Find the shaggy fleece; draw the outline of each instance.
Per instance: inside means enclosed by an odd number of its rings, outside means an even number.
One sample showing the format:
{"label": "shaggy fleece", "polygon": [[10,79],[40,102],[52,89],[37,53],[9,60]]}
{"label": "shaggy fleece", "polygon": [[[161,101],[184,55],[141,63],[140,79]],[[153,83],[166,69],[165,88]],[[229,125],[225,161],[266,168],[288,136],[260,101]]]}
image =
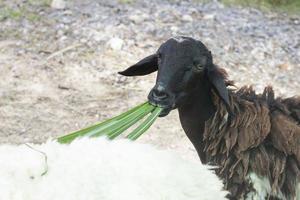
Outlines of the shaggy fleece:
{"label": "shaggy fleece", "polygon": [[[199,163],[194,163],[186,161],[172,153],[167,151],[159,150],[152,146],[144,144],[135,143],[123,139],[112,141],[103,138],[91,139],[84,138],[75,141],[69,145],[63,145],[50,140],[44,144],[38,145],[30,144],[36,151],[25,145],[16,146],[8,145],[0,145],[0,200],[7,200],[117,200],[123,199],[138,200],[192,200],[197,199],[208,200],[225,199],[226,192],[222,190],[222,183],[211,170]],[[36,150],[44,152],[47,156],[47,165],[44,155]]]}

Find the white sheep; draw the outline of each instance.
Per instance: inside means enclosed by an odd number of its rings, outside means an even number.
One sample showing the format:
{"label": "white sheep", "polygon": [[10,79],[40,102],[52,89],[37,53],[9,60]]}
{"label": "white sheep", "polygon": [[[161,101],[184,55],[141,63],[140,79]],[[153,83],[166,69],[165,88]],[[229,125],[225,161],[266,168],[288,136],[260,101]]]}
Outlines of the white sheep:
{"label": "white sheep", "polygon": [[149,145],[137,143],[122,139],[111,141],[104,138],[83,138],[73,142],[69,145],[63,145],[50,140],[44,144],[26,146],[0,145],[0,200],[7,200],[118,200],[122,199],[139,200],[190,200],[199,199],[206,200],[225,199],[226,192],[222,190],[222,184],[215,174],[205,166],[199,163],[194,163],[186,161],[170,152],[163,150],[159,150]]}

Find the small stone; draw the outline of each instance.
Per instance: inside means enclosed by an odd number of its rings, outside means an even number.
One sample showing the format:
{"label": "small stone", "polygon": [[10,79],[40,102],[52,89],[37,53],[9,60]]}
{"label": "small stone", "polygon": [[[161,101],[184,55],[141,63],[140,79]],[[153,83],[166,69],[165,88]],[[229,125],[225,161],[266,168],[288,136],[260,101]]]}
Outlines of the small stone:
{"label": "small stone", "polygon": [[65,10],[64,13],[64,15],[73,15],[73,14],[72,10]]}
{"label": "small stone", "polygon": [[288,63],[283,63],[279,65],[278,64],[279,69],[284,70],[288,70],[290,68]]}
{"label": "small stone", "polygon": [[215,17],[215,15],[213,14],[207,14],[203,16],[203,19],[210,20],[214,19]]}
{"label": "small stone", "polygon": [[173,26],[170,28],[172,32],[176,32],[180,29],[176,26]]}
{"label": "small stone", "polygon": [[189,15],[183,15],[182,17],[182,21],[188,22],[192,22],[193,20],[193,18]]}
{"label": "small stone", "polygon": [[108,41],[108,45],[109,45],[111,49],[116,50],[121,50],[122,47],[124,42],[123,40],[117,37],[113,38]]}
{"label": "small stone", "polygon": [[196,14],[200,12],[195,8],[189,8],[189,13],[193,15],[194,14]]}
{"label": "small stone", "polygon": [[130,20],[136,24],[139,24],[144,21],[144,18],[139,15],[131,15],[129,16],[129,20]]}
{"label": "small stone", "polygon": [[93,37],[96,42],[100,42],[100,41],[104,40],[104,37],[102,33],[100,32],[95,32],[93,35]]}
{"label": "small stone", "polygon": [[51,7],[51,8],[56,9],[65,9],[66,8],[66,4],[65,0],[52,0]]}
{"label": "small stone", "polygon": [[91,65],[94,67],[98,66],[97,65],[97,61],[95,60],[91,60]]}
{"label": "small stone", "polygon": [[57,31],[57,35],[60,36],[64,35],[64,31],[60,29]]}
{"label": "small stone", "polygon": [[81,38],[80,41],[80,43],[87,43],[89,41],[85,38]]}
{"label": "small stone", "polygon": [[67,37],[65,36],[63,36],[58,39],[61,41],[67,40]]}

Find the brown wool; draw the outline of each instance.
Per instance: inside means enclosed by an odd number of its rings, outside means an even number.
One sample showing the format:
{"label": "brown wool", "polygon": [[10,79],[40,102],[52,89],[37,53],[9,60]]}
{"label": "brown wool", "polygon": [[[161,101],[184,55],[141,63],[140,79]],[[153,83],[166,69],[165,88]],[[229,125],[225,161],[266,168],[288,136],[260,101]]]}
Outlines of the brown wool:
{"label": "brown wool", "polygon": [[244,87],[236,91],[230,91],[230,108],[234,115],[229,117],[224,126],[224,120],[227,114],[226,108],[221,99],[213,92],[213,99],[216,110],[215,115],[208,120],[205,124],[204,140],[206,153],[210,164],[219,166],[216,170],[217,175],[223,179],[226,189],[230,191],[233,197],[237,199],[241,199],[245,198],[248,192],[253,190],[252,184],[248,181],[246,176],[250,171],[262,177],[267,177],[271,183],[272,191],[275,194],[281,191],[288,199],[294,199],[296,194],[295,186],[300,180],[300,125],[300,98],[296,97],[285,99],[274,99],[274,93],[271,87],[266,87],[262,95],[257,95],[251,87]]}

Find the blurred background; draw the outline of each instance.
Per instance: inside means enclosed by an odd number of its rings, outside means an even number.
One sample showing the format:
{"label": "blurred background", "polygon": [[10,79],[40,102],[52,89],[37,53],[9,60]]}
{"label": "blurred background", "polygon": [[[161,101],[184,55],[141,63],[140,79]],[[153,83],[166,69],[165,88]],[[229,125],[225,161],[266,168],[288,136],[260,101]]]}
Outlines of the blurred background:
{"label": "blurred background", "polygon": [[[225,68],[238,87],[251,84],[260,93],[266,85],[273,85],[277,96],[286,96],[300,95],[300,0],[232,0],[210,1],[190,0],[186,1],[170,0],[48,0],[0,0],[0,143],[10,143],[17,144],[27,142],[41,143],[52,137],[56,137],[84,127],[113,116],[145,101],[155,81],[155,74],[143,77],[122,77],[116,73],[157,50],[160,44],[170,37],[177,35],[190,36],[200,40],[212,51],[215,63]],[[157,120],[148,132],[142,136],[139,142],[150,143],[164,149],[171,149],[190,160],[198,159],[195,151],[182,130],[178,118],[177,111],[173,111],[168,117]]]}

